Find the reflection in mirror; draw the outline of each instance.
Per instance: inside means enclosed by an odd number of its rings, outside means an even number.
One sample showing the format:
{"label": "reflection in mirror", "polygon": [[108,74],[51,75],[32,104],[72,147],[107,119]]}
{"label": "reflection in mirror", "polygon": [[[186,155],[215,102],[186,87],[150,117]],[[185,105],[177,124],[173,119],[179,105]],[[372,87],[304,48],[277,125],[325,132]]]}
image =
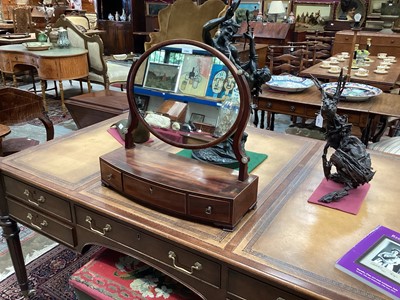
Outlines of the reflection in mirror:
{"label": "reflection in mirror", "polygon": [[206,145],[232,132],[232,127],[237,121],[241,103],[237,84],[235,78],[228,67],[221,60],[205,49],[190,44],[171,44],[156,49],[143,59],[135,74],[133,91],[135,98],[135,104],[145,122],[154,134],[164,140],[178,144],[189,145]]}

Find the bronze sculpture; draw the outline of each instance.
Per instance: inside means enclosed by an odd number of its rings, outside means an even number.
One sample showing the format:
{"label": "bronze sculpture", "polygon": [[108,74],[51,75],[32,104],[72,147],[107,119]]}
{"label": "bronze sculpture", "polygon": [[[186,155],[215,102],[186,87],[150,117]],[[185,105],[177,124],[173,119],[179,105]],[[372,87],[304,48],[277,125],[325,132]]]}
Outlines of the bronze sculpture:
{"label": "bronze sculpture", "polygon": [[[261,86],[271,78],[269,67],[257,68],[258,55],[256,54],[254,36],[249,25],[249,16],[248,12],[246,13],[248,26],[247,31],[242,36],[249,41],[249,60],[246,62],[241,62],[239,56],[237,48],[233,45],[234,36],[240,27],[233,18],[234,14],[240,3],[240,0],[231,3],[224,16],[210,20],[203,26],[203,41],[207,44],[215,48],[224,54],[236,67],[239,73],[245,75],[250,88],[251,96],[256,97],[261,91]],[[203,149],[193,151],[191,156],[199,160],[221,165],[228,165],[235,168],[238,164],[232,147],[233,139],[233,135],[224,142],[214,147]],[[219,32],[212,38],[211,31],[219,26]],[[244,133],[241,143],[243,149],[248,134]],[[231,101],[229,98],[224,101]]]}
{"label": "bronze sculpture", "polygon": [[[313,78],[315,84],[319,89],[322,95],[321,115],[326,122],[326,144],[323,151],[322,160],[325,178],[344,185],[343,189],[329,193],[321,198],[319,202],[329,203],[333,201],[338,201],[348,194],[349,190],[357,188],[359,186],[369,182],[376,173],[372,171],[370,155],[366,150],[366,146],[355,136],[351,135],[352,124],[348,122],[347,116],[337,114],[337,106],[339,102],[346,83],[347,76],[343,76],[343,68],[338,79],[338,80],[336,91],[332,98],[327,95],[316,78]],[[330,147],[335,150],[328,161],[327,157],[327,153]],[[332,173],[333,165],[336,169],[336,173]]]}

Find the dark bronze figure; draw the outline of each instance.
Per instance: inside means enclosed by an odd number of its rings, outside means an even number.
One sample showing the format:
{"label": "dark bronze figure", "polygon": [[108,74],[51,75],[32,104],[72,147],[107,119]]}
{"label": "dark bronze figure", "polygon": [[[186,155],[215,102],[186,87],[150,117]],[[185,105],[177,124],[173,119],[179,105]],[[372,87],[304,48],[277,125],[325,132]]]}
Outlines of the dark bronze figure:
{"label": "dark bronze figure", "polygon": [[[250,85],[252,95],[255,96],[259,94],[261,90],[261,85],[270,80],[271,77],[270,70],[266,67],[258,69],[257,66],[258,57],[255,48],[254,36],[250,28],[249,22],[247,22],[248,26],[247,32],[243,33],[244,38],[249,41],[249,60],[246,62],[241,62],[239,56],[238,51],[234,45],[232,45],[234,37],[240,27],[233,18],[234,14],[240,3],[240,0],[238,1],[234,1],[227,10],[224,16],[208,21],[203,28],[203,41],[207,44],[217,49],[221,52],[233,62],[239,71],[245,75]],[[214,37],[211,36],[211,31],[219,26],[219,33]],[[248,21],[249,16],[247,12],[247,21]]]}
{"label": "dark bronze figure", "polygon": [[[343,189],[332,192],[322,197],[319,201],[327,203],[334,201],[338,201],[345,196],[348,195],[348,191],[369,182],[376,173],[372,171],[370,155],[366,150],[366,146],[356,137],[350,134],[352,126],[348,121],[347,116],[337,114],[337,107],[341,94],[345,87],[347,76],[343,76],[343,69],[338,79],[338,83],[336,92],[331,99],[322,88],[318,80],[314,78],[314,82],[321,92],[322,98],[321,114],[326,123],[326,144],[323,152],[322,159],[324,174],[327,180],[331,180],[344,185]],[[335,150],[328,161],[327,157],[327,153],[330,147]],[[336,173],[332,173],[332,166],[336,167]]]}
{"label": "dark bronze figure", "polygon": [[[261,91],[261,85],[270,80],[271,76],[269,68],[265,67],[259,69],[257,66],[258,57],[255,48],[254,36],[250,29],[249,22],[248,23],[247,32],[242,35],[249,41],[249,61],[243,63],[240,60],[237,48],[232,43],[235,35],[240,27],[233,18],[234,14],[240,3],[240,0],[233,2],[227,10],[224,16],[208,21],[203,28],[203,41],[207,44],[215,48],[224,54],[235,65],[239,72],[244,74],[249,84],[250,90],[253,97],[258,96]],[[192,151],[192,156],[196,159],[209,162],[214,164],[227,165],[234,167],[238,165],[232,146],[233,140],[232,136],[222,143],[214,147]],[[211,31],[219,26],[219,32],[212,38]],[[245,132],[242,139],[242,145],[243,149],[247,136]],[[249,14],[246,12],[247,21],[249,21]],[[229,99],[224,101],[230,101]]]}

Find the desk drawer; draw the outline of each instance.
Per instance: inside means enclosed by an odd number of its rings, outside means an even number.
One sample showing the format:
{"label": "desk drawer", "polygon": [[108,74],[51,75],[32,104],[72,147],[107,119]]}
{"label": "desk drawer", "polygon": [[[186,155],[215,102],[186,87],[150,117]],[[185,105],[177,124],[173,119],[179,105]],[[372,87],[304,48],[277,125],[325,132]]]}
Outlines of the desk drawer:
{"label": "desk drawer", "polygon": [[189,194],[188,199],[188,212],[190,216],[200,217],[200,218],[217,222],[227,223],[231,223],[231,207],[230,202],[212,199],[210,199]]}
{"label": "desk drawer", "polygon": [[12,197],[16,198],[31,206],[40,208],[50,213],[67,220],[72,221],[71,215],[71,210],[69,202],[67,201],[52,195],[39,189],[6,176],[4,176],[5,186],[7,194]]}
{"label": "desk drawer", "polygon": [[20,222],[23,223],[37,231],[45,234],[72,247],[74,247],[76,244],[74,237],[74,228],[45,215],[37,212],[36,211],[25,206],[16,201],[9,199],[8,202],[9,214],[14,218]]}
{"label": "desk drawer", "polygon": [[122,190],[122,176],[121,172],[103,161],[100,161],[101,177],[103,182],[108,185],[120,191]]}
{"label": "desk drawer", "polygon": [[186,214],[186,194],[152,184],[127,175],[123,173],[123,191],[127,194],[133,197],[150,204],[163,208],[167,207],[171,211]]}
{"label": "desk drawer", "polygon": [[264,299],[295,300],[299,300],[304,299],[300,297],[280,289],[276,287],[246,275],[232,270],[228,270],[228,287],[227,287],[229,299],[236,299],[257,300]]}
{"label": "desk drawer", "polygon": [[11,60],[14,64],[19,63],[29,65],[36,67],[38,66],[37,59],[37,58],[26,56],[22,54],[14,54],[10,55]]}
{"label": "desk drawer", "polygon": [[[147,256],[169,267],[180,271],[185,274],[209,283],[215,286],[220,287],[221,276],[220,278],[221,269],[220,265],[192,252],[183,249],[170,243],[151,236],[133,228],[124,225],[111,219],[87,209],[77,206],[76,209],[76,216],[77,224],[91,231],[95,234],[108,238],[115,242],[125,245],[145,254]],[[198,262],[201,266],[200,270],[191,269],[192,265],[196,268]]]}
{"label": "desk drawer", "polygon": [[265,99],[267,100],[259,100],[258,107],[259,109],[278,113],[291,114],[299,115],[303,115],[305,111],[304,105],[300,104],[281,101],[277,101],[269,99]]}

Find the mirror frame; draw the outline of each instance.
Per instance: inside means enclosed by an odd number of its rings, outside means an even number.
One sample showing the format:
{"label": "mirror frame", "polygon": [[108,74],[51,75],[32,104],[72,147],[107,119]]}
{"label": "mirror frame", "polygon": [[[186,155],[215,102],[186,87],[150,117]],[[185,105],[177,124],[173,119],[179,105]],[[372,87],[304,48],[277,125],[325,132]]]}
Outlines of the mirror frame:
{"label": "mirror frame", "polygon": [[[240,163],[248,163],[242,158],[247,158],[245,154],[240,148],[240,141],[247,124],[250,114],[250,99],[251,99],[249,86],[246,79],[243,74],[238,74],[239,72],[232,62],[227,57],[217,50],[208,45],[198,41],[182,39],[172,39],[155,45],[146,51],[132,66],[128,74],[127,89],[128,100],[130,111],[131,122],[125,137],[125,148],[129,149],[134,147],[134,143],[131,134],[140,122],[156,137],[166,143],[176,147],[188,149],[199,149],[211,147],[224,141],[235,133],[233,144],[235,153]],[[199,144],[186,144],[178,143],[168,139],[154,131],[142,117],[136,104],[134,92],[134,80],[141,65],[149,57],[151,53],[159,49],[174,44],[186,44],[204,49],[222,61],[227,67],[235,79],[239,91],[240,101],[240,106],[238,115],[232,127],[222,136],[209,143]]]}

